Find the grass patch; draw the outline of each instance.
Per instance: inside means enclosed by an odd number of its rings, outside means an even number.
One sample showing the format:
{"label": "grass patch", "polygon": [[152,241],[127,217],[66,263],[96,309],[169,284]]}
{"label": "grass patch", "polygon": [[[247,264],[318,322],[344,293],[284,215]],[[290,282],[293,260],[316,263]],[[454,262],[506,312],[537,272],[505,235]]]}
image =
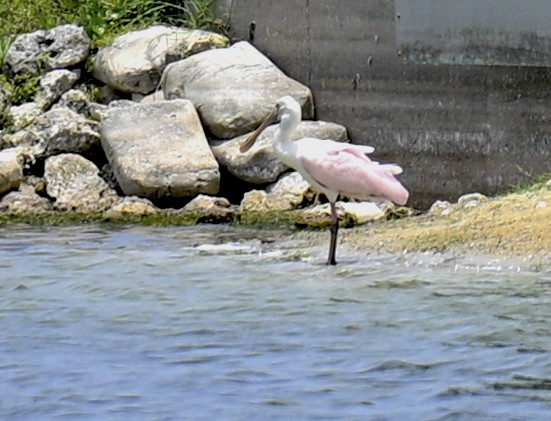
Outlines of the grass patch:
{"label": "grass patch", "polygon": [[93,48],[101,47],[110,43],[116,36],[134,29],[140,29],[155,23],[163,23],[180,26],[186,26],[193,29],[197,28],[213,30],[219,32],[225,32],[227,28],[223,22],[216,18],[214,11],[214,0],[186,0],[182,6],[182,0],[57,0],[53,3],[49,0],[14,0],[0,3],[0,64],[2,64],[6,52],[16,35],[30,32],[40,29],[49,29],[62,24],[76,24],[84,27],[92,41]]}
{"label": "grass patch", "polygon": [[521,192],[509,194],[491,199],[472,209],[454,208],[450,214],[445,216],[422,215],[417,217],[400,219],[391,223],[378,223],[351,231],[347,240],[358,247],[392,252],[405,250],[414,251],[450,251],[462,253],[477,252],[485,254],[517,256],[551,252],[551,188],[542,184],[529,187]]}

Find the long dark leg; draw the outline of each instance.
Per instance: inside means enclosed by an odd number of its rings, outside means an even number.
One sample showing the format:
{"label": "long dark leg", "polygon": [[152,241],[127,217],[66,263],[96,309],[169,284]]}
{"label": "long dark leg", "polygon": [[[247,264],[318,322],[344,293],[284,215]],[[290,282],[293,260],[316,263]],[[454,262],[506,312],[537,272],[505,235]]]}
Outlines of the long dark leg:
{"label": "long dark leg", "polygon": [[336,265],[336,258],[335,260],[337,241],[337,236],[339,225],[338,217],[336,209],[336,203],[330,201],[331,213],[331,224],[330,229],[331,235],[329,253],[327,263],[327,265]]}

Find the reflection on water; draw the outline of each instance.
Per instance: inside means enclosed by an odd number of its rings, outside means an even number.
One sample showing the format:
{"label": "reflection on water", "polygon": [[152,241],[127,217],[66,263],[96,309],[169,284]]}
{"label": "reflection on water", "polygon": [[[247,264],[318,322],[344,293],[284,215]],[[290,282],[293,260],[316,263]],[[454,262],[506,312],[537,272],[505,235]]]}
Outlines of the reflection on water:
{"label": "reflection on water", "polygon": [[342,256],[345,263],[336,267],[323,266],[325,249],[304,249],[297,255],[294,243],[275,240],[280,233],[247,231],[226,227],[205,226],[167,229],[135,228],[111,230],[104,227],[39,228],[0,228],[0,419],[19,420],[53,419],[106,419],[161,420],[188,419],[230,420],[397,419],[551,419],[550,271],[537,272],[501,262],[477,262],[440,256]]}

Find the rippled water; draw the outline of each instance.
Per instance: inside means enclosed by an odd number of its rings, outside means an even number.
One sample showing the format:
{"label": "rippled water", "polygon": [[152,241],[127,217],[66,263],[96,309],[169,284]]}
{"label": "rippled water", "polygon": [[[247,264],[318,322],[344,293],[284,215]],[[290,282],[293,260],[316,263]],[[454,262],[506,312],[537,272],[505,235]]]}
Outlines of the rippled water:
{"label": "rippled water", "polygon": [[498,262],[484,262],[440,256],[405,255],[365,257],[342,253],[343,265],[324,267],[325,248],[304,248],[298,254],[292,241],[276,241],[279,232],[257,233],[241,229],[216,226],[176,228],[123,228],[83,226],[51,229],[0,227],[0,420],[78,419],[189,420],[296,420],[333,419],[360,420],[551,419],[551,273]]}

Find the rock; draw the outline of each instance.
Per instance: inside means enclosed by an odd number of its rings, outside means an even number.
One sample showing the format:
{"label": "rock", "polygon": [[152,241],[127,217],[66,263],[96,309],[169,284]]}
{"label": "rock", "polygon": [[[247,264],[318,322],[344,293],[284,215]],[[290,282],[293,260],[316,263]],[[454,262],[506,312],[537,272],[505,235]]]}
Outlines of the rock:
{"label": "rock", "polygon": [[173,197],[182,197],[193,196],[199,193],[216,194],[219,188],[220,175],[217,163],[210,149],[196,112],[191,102],[184,100],[175,100],[148,104],[137,104],[131,107],[109,109],[101,124],[102,144],[119,185],[126,195],[134,195],[154,199],[168,196]]}
{"label": "rock", "polygon": [[310,201],[313,200],[315,194],[310,185],[298,172],[291,172],[280,177],[280,179],[274,184],[267,187],[267,203],[270,209],[283,211],[294,209],[306,201]]}
{"label": "rock", "polygon": [[40,86],[35,97],[35,101],[44,111],[55,102],[76,83],[80,76],[80,72],[63,69],[59,69],[46,73],[40,80]]}
{"label": "rock", "polygon": [[[370,202],[337,202],[337,215],[342,226],[351,226],[358,225],[377,220],[385,217],[385,213],[374,203]],[[302,225],[320,227],[330,225],[331,221],[331,212],[329,203],[316,206],[300,211],[296,219],[296,225]]]}
{"label": "rock", "polygon": [[351,219],[355,225],[359,225],[364,224],[368,222],[374,221],[385,217],[385,212],[378,207],[376,203],[370,202],[346,202],[342,204],[344,208],[345,217]]}
{"label": "rock", "polygon": [[8,109],[12,119],[12,125],[11,130],[16,131],[23,129],[31,124],[42,114],[44,110],[40,105],[33,101],[34,102],[29,102],[16,106],[12,106]]}
{"label": "rock", "polygon": [[66,92],[62,94],[60,99],[57,104],[54,105],[54,107],[65,107],[70,109],[74,112],[78,114],[87,115],[91,115],[90,105],[90,101],[85,93],[78,89],[71,89]]}
{"label": "rock", "polygon": [[38,214],[50,211],[52,210],[52,204],[48,199],[39,195],[36,191],[34,186],[23,184],[21,184],[18,191],[13,191],[4,196],[0,202],[0,211],[12,214]]}
{"label": "rock", "polygon": [[18,36],[9,47],[4,59],[4,73],[12,75],[17,74],[35,74],[54,69],[69,67],[81,63],[88,57],[90,45],[90,39],[83,28],[70,24],[61,26],[48,30],[40,30]]}
{"label": "rock", "polygon": [[[226,167],[231,174],[245,181],[255,184],[262,184],[274,182],[288,167],[276,157],[272,145],[274,135],[278,124],[269,127],[259,136],[255,147],[245,153],[239,153],[239,146],[248,135],[241,136],[231,140],[222,142],[212,142],[212,149],[216,158],[221,165]],[[295,140],[306,137],[311,137],[321,139],[330,139],[343,142],[348,142],[348,135],[345,127],[337,124],[320,121],[302,121],[291,138]]]}
{"label": "rock", "polygon": [[459,206],[466,209],[470,209],[479,206],[483,202],[488,200],[487,196],[480,193],[469,193],[471,194],[466,194],[460,197],[457,202]]}
{"label": "rock", "polygon": [[162,71],[168,62],[185,57],[196,52],[202,51],[212,48],[223,47],[229,44],[229,40],[221,35],[205,31],[168,26],[155,25],[146,29],[129,32],[117,38],[112,45],[100,50],[94,60],[94,76],[99,80],[114,88],[122,91],[146,94],[155,90],[158,85]]}
{"label": "rock", "polygon": [[3,136],[3,143],[8,146],[29,146],[33,147],[36,158],[45,158],[52,155],[65,152],[82,153],[87,151],[95,145],[99,145],[100,139],[99,133],[91,127],[91,122],[84,117],[65,107],[57,107],[43,114],[39,117],[30,125],[24,129],[10,135]]}
{"label": "rock", "polygon": [[132,107],[137,103],[129,100],[114,100],[107,105],[95,103],[90,103],[90,113],[91,117],[98,121],[100,121],[104,118],[107,113],[109,109],[117,108]]}
{"label": "rock", "polygon": [[46,184],[46,192],[50,197],[55,199],[54,207],[58,210],[88,212],[100,212],[110,207],[117,199],[117,195],[99,175],[99,170],[95,164],[80,155],[74,154],[62,154],[46,158],[44,176]]}
{"label": "rock", "polygon": [[430,208],[427,214],[441,216],[447,215],[451,212],[452,208],[452,204],[450,202],[437,200],[433,204]]}
{"label": "rock", "polygon": [[267,192],[263,190],[252,190],[246,193],[245,193],[240,205],[239,211],[241,214],[252,213],[261,213],[265,212],[269,209],[268,198]]}
{"label": "rock", "polygon": [[303,107],[303,118],[308,119],[313,117],[313,101],[310,89],[287,76],[266,57],[247,42],[239,42],[228,48],[206,51],[167,65],[160,84],[166,99],[186,98],[192,101],[199,113],[205,129],[219,139],[228,139],[248,132],[256,128],[264,117],[273,111],[276,101],[284,95],[292,95]]}
{"label": "rock", "polygon": [[183,212],[198,215],[198,222],[222,223],[232,221],[236,212],[235,208],[231,206],[230,202],[226,198],[203,195],[199,195],[191,200],[182,210]]}
{"label": "rock", "polygon": [[0,194],[10,190],[18,188],[23,177],[23,169],[17,153],[14,149],[6,149],[1,151],[0,152]]}
{"label": "rock", "polygon": [[119,198],[109,209],[104,212],[104,217],[111,219],[123,219],[129,216],[143,216],[154,215],[158,213],[159,209],[152,204],[149,200],[133,196],[129,196],[127,197]]}
{"label": "rock", "polygon": [[140,102],[143,104],[158,102],[164,100],[164,94],[162,90],[160,90],[144,97]]}

